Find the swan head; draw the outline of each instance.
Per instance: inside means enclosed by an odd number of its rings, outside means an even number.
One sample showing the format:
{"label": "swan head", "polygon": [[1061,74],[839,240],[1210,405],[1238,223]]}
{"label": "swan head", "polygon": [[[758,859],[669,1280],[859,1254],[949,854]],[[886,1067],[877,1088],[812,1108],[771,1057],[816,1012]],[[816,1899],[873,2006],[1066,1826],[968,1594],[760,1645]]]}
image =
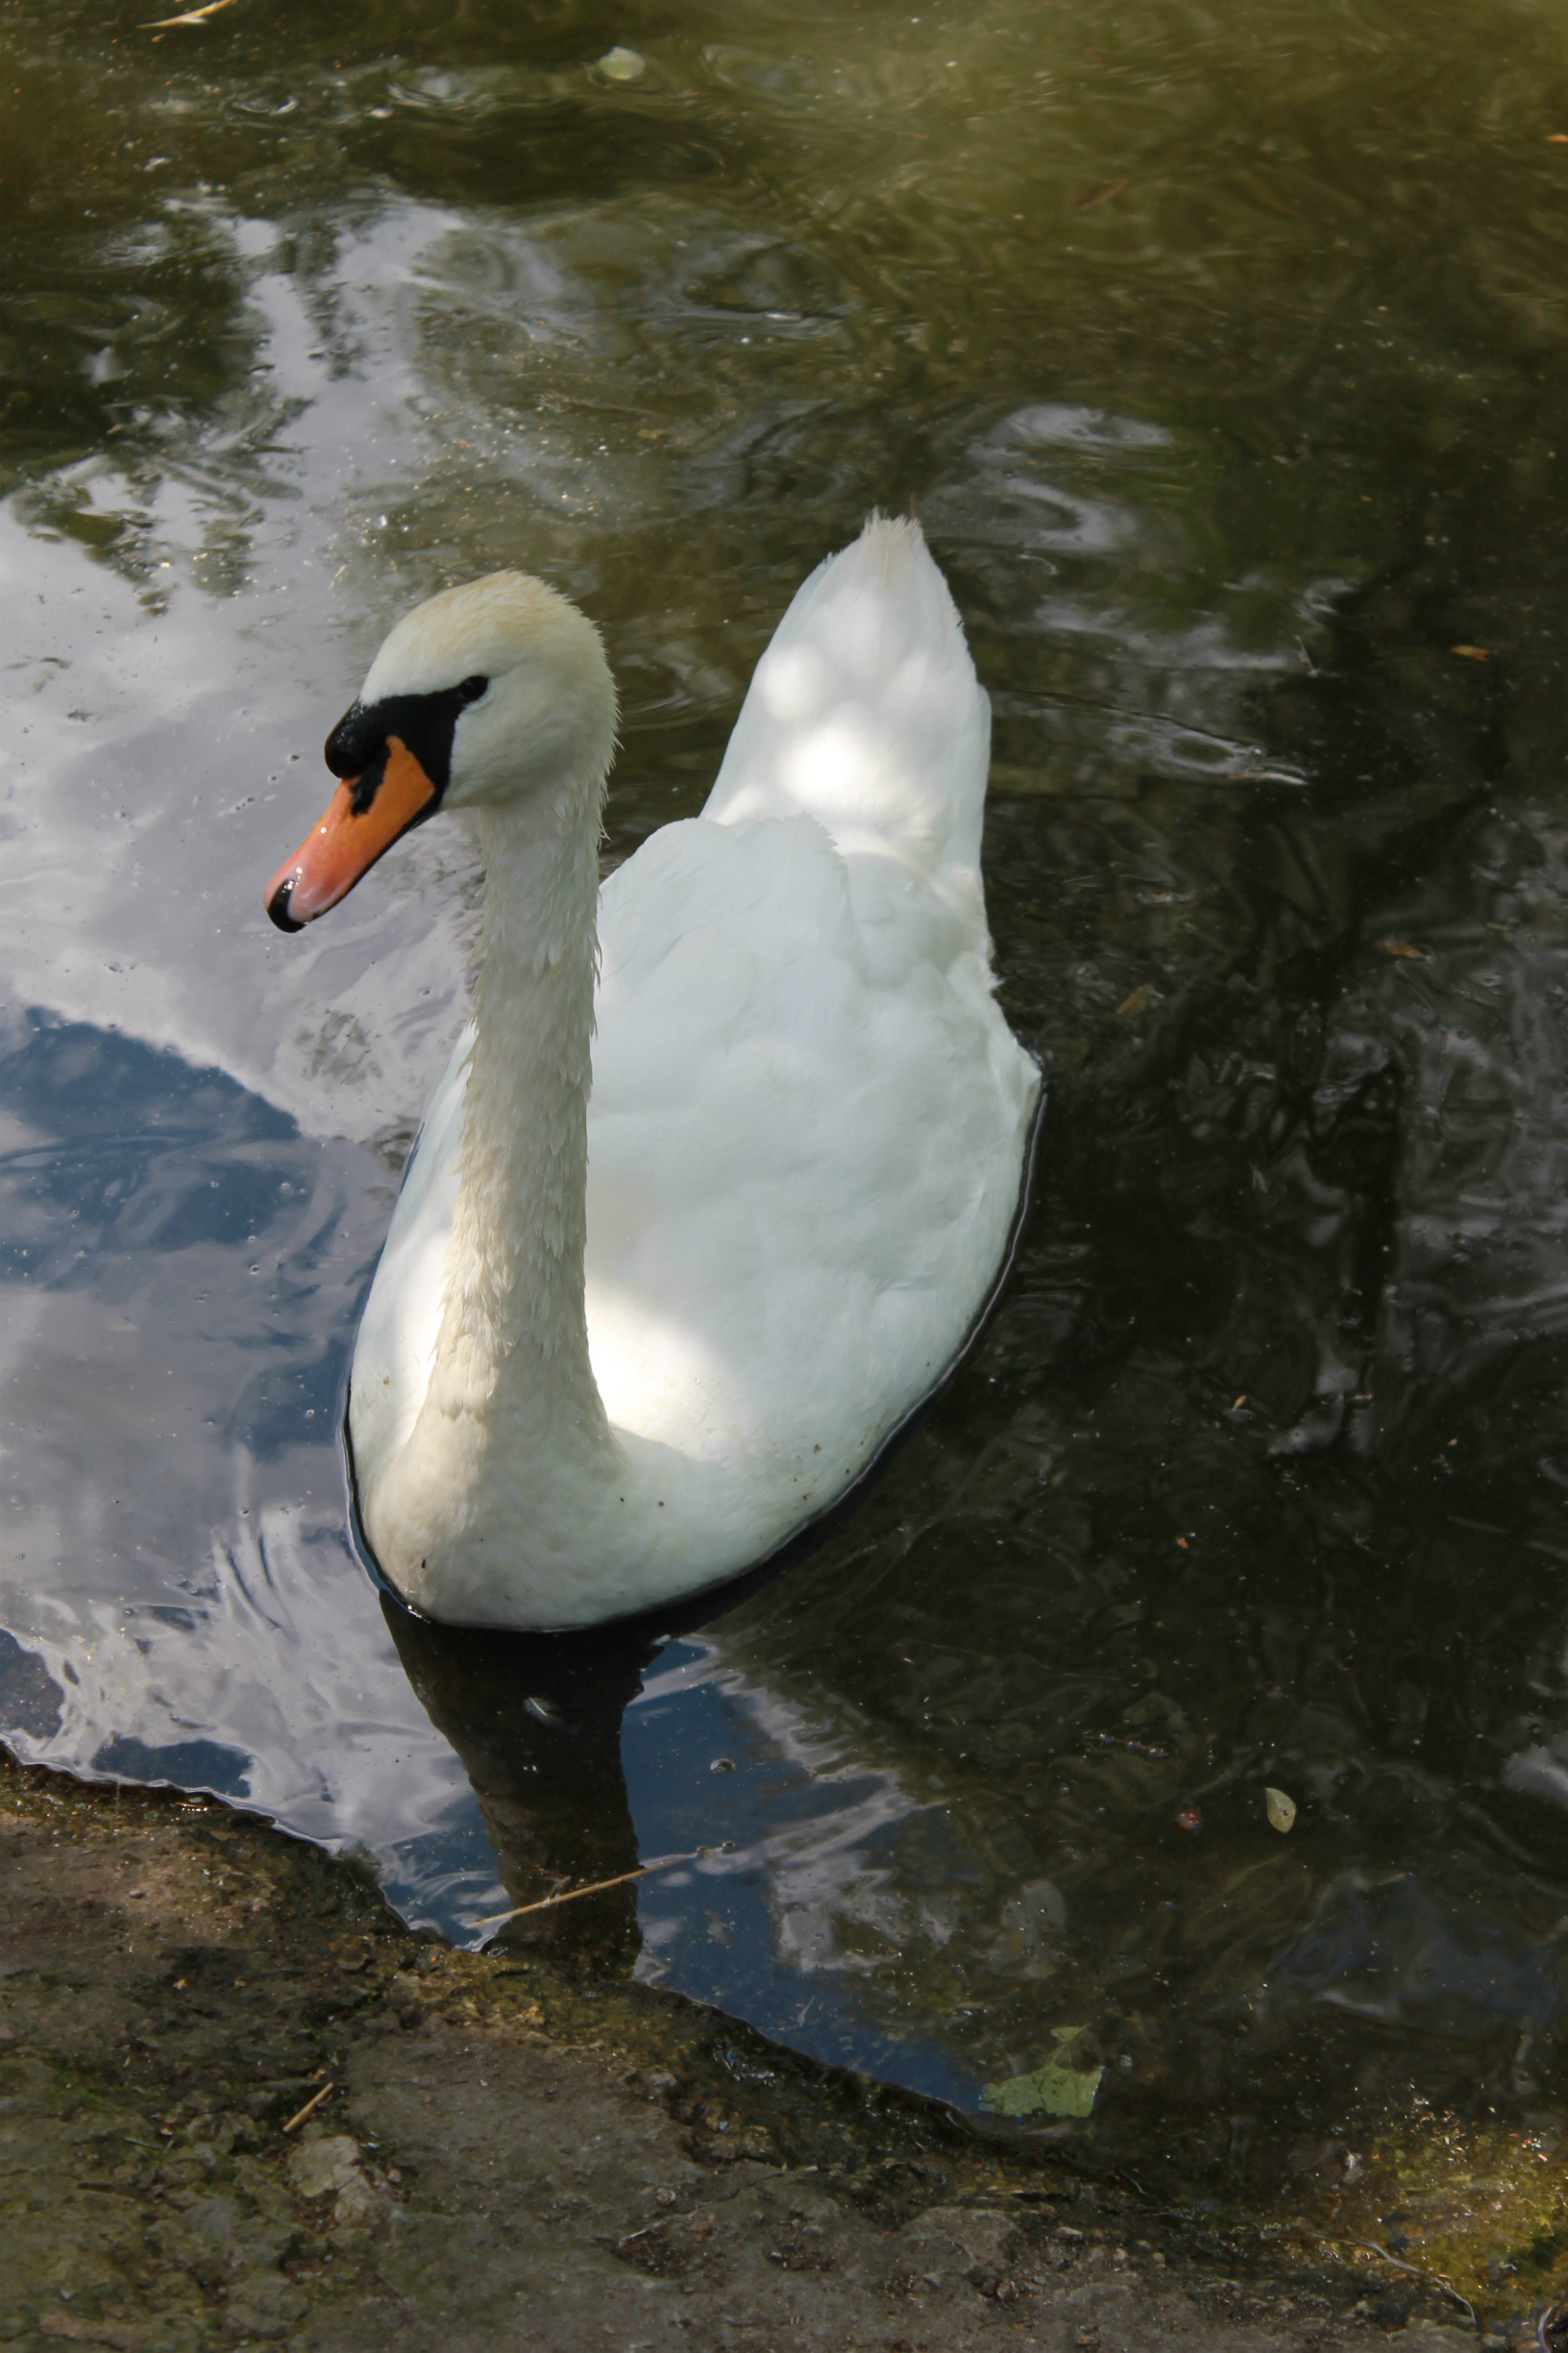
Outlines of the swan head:
{"label": "swan head", "polygon": [[263,900],[274,924],[294,932],[337,903],[399,838],[442,809],[480,808],[538,795],[567,805],[600,792],[614,752],[617,708],[613,680],[597,629],[572,602],[537,578],[504,571],[441,593],[405,615],[387,636],[355,700],[326,740],[325,761],[340,781],[323,819],[267,884]]}

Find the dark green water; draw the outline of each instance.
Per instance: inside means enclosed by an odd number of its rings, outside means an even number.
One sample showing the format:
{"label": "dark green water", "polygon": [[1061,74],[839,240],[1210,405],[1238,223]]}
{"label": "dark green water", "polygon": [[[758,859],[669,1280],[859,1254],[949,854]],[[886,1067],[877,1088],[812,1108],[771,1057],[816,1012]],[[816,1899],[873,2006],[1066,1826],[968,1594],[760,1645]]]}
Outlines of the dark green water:
{"label": "dark green water", "polygon": [[[188,1780],[377,1855],[396,1901],[453,1931],[562,1875],[730,1839],[730,1851],[626,1898],[616,1953],[798,2042],[974,2104],[1082,2028],[1071,2064],[1107,2071],[1079,2135],[1211,2170],[1360,2114],[1556,2115],[1568,1956],[1568,740],[1560,652],[1568,608],[1568,55],[1556,11],[1448,6],[393,9],[236,0],[201,25],[11,0],[0,111],[0,591],[6,617],[0,1212],[10,1515],[0,1574],[0,1717],[18,1750],[80,1769]],[[602,622],[626,705],[610,854],[702,801],[751,667],[799,577],[876,504],[914,502],[963,610],[998,723],[985,861],[1005,1004],[1050,1074],[1040,1194],[1014,1286],[977,1358],[864,1508],[816,1557],[649,1656],[560,1657],[393,1631],[346,1547],[334,1430],[355,1322],[420,1107],[457,1029],[477,876],[456,828],[409,843],[317,938],[275,941],[257,893],[323,797],[317,747],[395,613],[445,581],[505,562],[548,574]],[[1294,1828],[1268,1826],[1264,1786],[1294,1798]]]}

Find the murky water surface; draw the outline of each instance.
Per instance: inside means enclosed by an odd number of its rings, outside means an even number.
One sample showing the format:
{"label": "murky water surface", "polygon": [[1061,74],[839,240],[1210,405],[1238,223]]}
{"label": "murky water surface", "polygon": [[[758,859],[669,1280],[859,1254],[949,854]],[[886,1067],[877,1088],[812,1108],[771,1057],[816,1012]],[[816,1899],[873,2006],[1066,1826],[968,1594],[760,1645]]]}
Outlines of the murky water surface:
{"label": "murky water surface", "polygon": [[[199,24],[13,0],[0,103],[0,563],[7,712],[0,1051],[5,1486],[0,1720],[20,1754],[220,1791],[312,1837],[368,1848],[402,1910],[460,1937],[552,1886],[711,1849],[575,1915],[603,1958],[723,2003],[796,2045],[1123,2152],[1184,2150],[1194,2177],[1288,2126],[1317,2165],[1352,2113],[1553,2114],[1568,1974],[1568,735],[1561,651],[1568,612],[1568,61],[1559,11],[1433,4],[830,6],[320,9],[234,0]],[[799,577],[878,503],[918,503],[997,710],[986,870],[1006,1005],[1051,1077],[1040,1193],[1013,1288],[975,1360],[856,1516],[789,1576],[654,1634],[563,1646],[444,1635],[387,1612],[347,1546],[336,1431],[353,1333],[421,1106],[459,1024],[478,875],[457,825],[417,835],[319,932],[280,940],[257,895],[323,797],[318,748],[392,616],[438,584],[505,562],[547,573],[602,622],[626,702],[609,854],[703,799],[750,669]]]}

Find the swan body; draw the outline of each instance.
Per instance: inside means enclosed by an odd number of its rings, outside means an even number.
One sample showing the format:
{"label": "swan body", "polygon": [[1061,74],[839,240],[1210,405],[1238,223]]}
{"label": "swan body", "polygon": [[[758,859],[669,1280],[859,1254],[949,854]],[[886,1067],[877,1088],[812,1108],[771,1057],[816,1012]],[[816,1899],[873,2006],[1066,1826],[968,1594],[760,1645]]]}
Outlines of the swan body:
{"label": "swan body", "polygon": [[[474,1014],[429,1108],[364,1312],[352,1363],[350,1429],[364,1531],[388,1580],[420,1611],[453,1622],[561,1630],[652,1606],[752,1566],[834,1502],[953,1359],[988,1293],[1010,1236],[1040,1075],[997,1011],[979,865],[990,719],[949,593],[915,525],[872,520],[857,543],[818,569],[797,594],[759,666],[703,815],[661,829],[599,888],[597,840],[615,722],[614,689],[592,625],[540,583],[504,574],[432,600],[394,629],[328,751],[343,784],[381,728],[387,791],[416,796],[448,752],[435,805],[477,807],[487,873]],[[276,919],[297,923],[336,891],[311,873],[312,835],[268,892]]]}

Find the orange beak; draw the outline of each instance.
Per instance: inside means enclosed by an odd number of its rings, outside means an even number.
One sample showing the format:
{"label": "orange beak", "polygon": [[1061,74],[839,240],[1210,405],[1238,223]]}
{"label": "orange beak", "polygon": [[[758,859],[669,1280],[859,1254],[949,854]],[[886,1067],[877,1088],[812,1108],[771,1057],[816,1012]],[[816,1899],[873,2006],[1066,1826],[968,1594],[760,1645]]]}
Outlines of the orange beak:
{"label": "orange beak", "polygon": [[355,810],[357,777],[340,782],[321,821],[266,885],[263,901],[273,922],[285,931],[296,931],[339,902],[399,837],[429,810],[437,792],[418,760],[398,737],[388,737],[383,772],[367,807]]}

